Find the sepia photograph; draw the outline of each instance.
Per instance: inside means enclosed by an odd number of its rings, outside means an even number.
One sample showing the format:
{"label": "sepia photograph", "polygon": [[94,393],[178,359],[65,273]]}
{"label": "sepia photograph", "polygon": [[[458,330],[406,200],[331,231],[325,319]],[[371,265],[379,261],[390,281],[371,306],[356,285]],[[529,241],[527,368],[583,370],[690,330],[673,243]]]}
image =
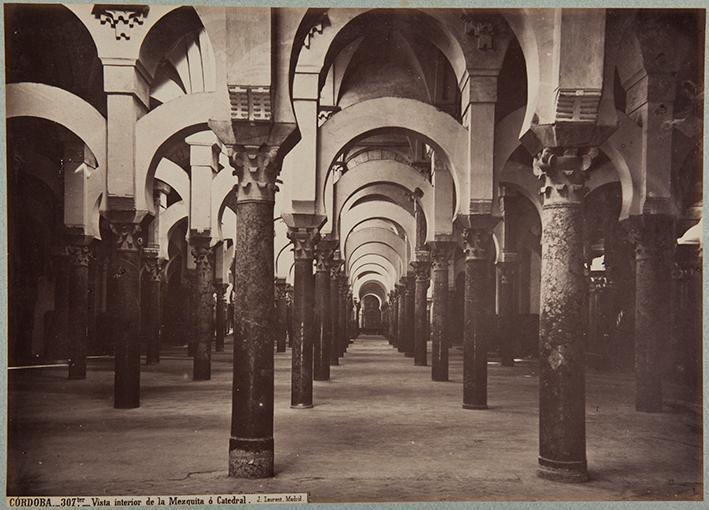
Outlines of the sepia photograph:
{"label": "sepia photograph", "polygon": [[442,7],[404,3],[384,7],[204,5],[4,3],[5,205],[6,268],[5,505],[12,507],[174,506],[247,504],[577,501],[703,501],[703,195],[706,8]]}

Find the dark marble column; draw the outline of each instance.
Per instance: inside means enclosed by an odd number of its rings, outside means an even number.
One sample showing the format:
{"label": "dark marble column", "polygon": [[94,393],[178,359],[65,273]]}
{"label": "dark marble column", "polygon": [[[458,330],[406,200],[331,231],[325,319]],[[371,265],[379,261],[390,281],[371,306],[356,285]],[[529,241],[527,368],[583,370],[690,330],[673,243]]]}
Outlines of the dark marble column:
{"label": "dark marble column", "polygon": [[226,331],[226,315],[227,311],[226,298],[226,293],[228,286],[228,284],[221,282],[215,283],[216,299],[215,330],[215,352],[224,352],[224,343]]}
{"label": "dark marble column", "polygon": [[274,352],[272,336],[275,318],[273,312],[274,290],[273,281],[274,277],[273,256],[274,251],[273,214],[277,172],[275,147],[242,147],[236,146],[232,160],[238,179],[236,206],[237,222],[235,244],[234,277],[234,324],[233,379],[231,430],[229,446],[229,476],[243,478],[262,478],[274,476],[273,412],[274,396]]}
{"label": "dark marble column", "polygon": [[340,357],[344,356],[348,342],[348,330],[346,305],[347,293],[347,277],[345,273],[341,271],[339,281],[339,298],[338,309],[340,332],[338,353]]}
{"label": "dark marble column", "polygon": [[360,319],[361,303],[359,300],[355,300],[354,303],[354,339],[358,338],[360,331]]}
{"label": "dark marble column", "polygon": [[414,272],[410,270],[405,277],[406,291],[405,316],[407,326],[406,330],[404,352],[405,356],[413,358],[414,356],[415,332],[415,304],[416,282],[416,277]]}
{"label": "dark marble column", "polygon": [[140,307],[140,248],[142,241],[139,236],[141,231],[139,224],[130,222],[114,222],[110,224],[113,234],[114,243],[110,266],[110,274],[112,285],[107,297],[109,313],[114,321],[115,357],[114,407],[122,409],[136,408],[140,406],[140,350],[139,329]]}
{"label": "dark marble column", "polygon": [[287,340],[287,347],[292,349],[293,337],[293,318],[294,314],[293,309],[293,296],[294,290],[292,285],[287,283],[285,291],[286,308],[287,316],[286,324]]}
{"label": "dark marble column", "polygon": [[212,317],[213,272],[211,262],[211,255],[212,251],[210,247],[211,238],[193,235],[189,238],[196,267],[195,274],[195,290],[194,295],[196,299],[195,308],[195,329],[193,365],[193,380],[197,381],[211,379],[211,343],[213,334]]}
{"label": "dark marble column", "polygon": [[415,302],[414,325],[414,364],[418,366],[427,366],[427,344],[429,336],[429,328],[427,306],[427,294],[430,281],[430,276],[431,266],[427,251],[417,255],[418,260],[414,264],[416,277],[415,282]]}
{"label": "dark marble column", "polygon": [[351,292],[348,287],[346,301],[347,330],[347,341],[345,345],[345,349],[349,348],[349,344],[353,343],[353,339],[356,337],[356,333],[355,326],[353,318],[354,314],[354,303],[353,296]]}
{"label": "dark marble column", "polygon": [[514,282],[517,268],[517,261],[514,254],[507,253],[503,253],[503,259],[497,263],[497,282],[498,304],[500,321],[499,340],[499,352],[502,366],[510,367],[514,366],[513,337],[515,329],[514,327],[516,314],[515,310],[516,306]]}
{"label": "dark marble column", "polygon": [[288,236],[293,241],[295,262],[294,273],[294,335],[292,351],[291,396],[291,408],[313,408],[312,390],[313,374],[313,348],[315,335],[314,292],[313,259],[315,246],[319,239],[319,234],[316,228],[289,229]]}
{"label": "dark marble column", "polygon": [[464,352],[463,383],[463,409],[487,409],[487,357],[489,328],[486,328],[486,315],[488,296],[488,267],[491,263],[488,251],[492,242],[489,228],[483,227],[465,228],[463,235],[465,246],[464,338],[463,340]]}
{"label": "dark marble column", "polygon": [[340,297],[339,287],[340,277],[340,268],[343,262],[336,253],[331,262],[330,275],[330,307],[331,329],[331,342],[329,351],[330,363],[331,366],[339,365],[340,349],[340,315],[339,311]]}
{"label": "dark marble column", "polygon": [[399,304],[399,290],[395,284],[395,288],[392,292],[392,304],[391,308],[392,322],[392,339],[391,343],[394,348],[398,348],[399,326],[398,314]]}
{"label": "dark marble column", "polygon": [[406,319],[406,286],[404,278],[403,276],[396,285],[398,292],[397,315],[397,322],[399,326],[398,330],[397,347],[397,351],[404,354],[406,347],[406,340],[408,329]]}
{"label": "dark marble column", "polygon": [[540,431],[539,476],[558,481],[578,482],[587,480],[585,433],[585,366],[584,353],[587,313],[587,285],[583,253],[584,225],[582,205],[585,188],[586,172],[597,151],[593,149],[545,149],[534,160],[534,171],[543,184],[541,295],[539,362],[539,421]]}
{"label": "dark marble column", "polygon": [[285,278],[280,278],[276,277],[274,282],[275,300],[275,306],[277,319],[276,340],[276,352],[286,352],[287,321],[286,285]]}
{"label": "dark marble column", "polygon": [[635,245],[636,290],[635,323],[635,367],[636,389],[636,410],[646,412],[661,412],[663,407],[662,388],[662,364],[665,353],[663,345],[671,335],[671,319],[669,302],[672,286],[673,248],[676,244],[673,218],[666,215],[644,215],[631,222],[631,232]]}
{"label": "dark marble column", "polygon": [[91,249],[88,245],[92,240],[81,236],[71,236],[67,245],[67,251],[69,264],[69,298],[68,309],[69,319],[68,326],[69,348],[69,362],[68,379],[86,379],[86,358],[88,342],[88,289],[89,267],[91,256]]}
{"label": "dark marble column", "polygon": [[315,324],[314,363],[313,379],[320,381],[326,381],[330,379],[330,350],[332,334],[332,320],[330,310],[330,269],[333,252],[332,247],[327,246],[322,240],[317,249],[315,281]]}
{"label": "dark marble column", "polygon": [[[53,322],[51,341],[45,343],[45,356],[49,359],[53,360],[64,358],[68,353],[69,302],[70,298],[69,263],[65,246],[53,248],[52,255],[52,261],[54,280],[54,301]],[[26,344],[28,360],[32,358],[32,347],[29,340]]]}
{"label": "dark marble column", "polygon": [[446,336],[446,332],[448,317],[447,307],[448,289],[448,269],[451,250],[450,241],[434,241],[430,243],[432,267],[432,274],[433,296],[431,324],[432,356],[432,381],[448,381],[448,340]]}
{"label": "dark marble column", "polygon": [[145,248],[143,250],[144,273],[142,294],[141,309],[143,316],[143,336],[145,340],[146,348],[146,364],[150,365],[159,363],[160,355],[160,328],[162,320],[161,299],[161,269],[157,249]]}

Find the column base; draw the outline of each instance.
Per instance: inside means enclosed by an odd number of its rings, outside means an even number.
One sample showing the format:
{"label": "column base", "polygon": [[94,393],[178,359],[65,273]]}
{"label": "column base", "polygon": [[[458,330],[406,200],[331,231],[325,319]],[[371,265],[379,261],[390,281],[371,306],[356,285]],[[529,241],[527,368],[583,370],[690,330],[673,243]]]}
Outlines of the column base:
{"label": "column base", "polygon": [[435,382],[447,382],[449,381],[448,377],[436,376],[432,376],[432,381]]}
{"label": "column base", "polygon": [[207,363],[195,363],[193,369],[193,381],[205,381],[211,379],[211,365],[208,361]]}
{"label": "column base", "polygon": [[329,364],[331,365],[329,366],[339,366],[339,360],[330,360]]}
{"label": "column base", "polygon": [[274,445],[273,438],[263,439],[243,439],[231,438],[229,446],[229,468],[228,473],[230,477],[241,478],[269,478],[274,476]]}
{"label": "column base", "polygon": [[413,358],[415,354],[407,352],[405,354],[405,357],[409,358]]}
{"label": "column base", "polygon": [[550,460],[539,457],[539,466],[537,472],[538,477],[548,480],[569,483],[582,483],[589,480],[586,461],[575,461],[567,462]]}
{"label": "column base", "polygon": [[326,382],[330,380],[330,378],[328,377],[324,377],[325,376],[321,377],[314,377],[313,380],[316,381],[324,381]]}
{"label": "column base", "polygon": [[415,362],[414,366],[428,366],[428,364],[424,362]]}
{"label": "column base", "polygon": [[313,408],[313,404],[291,404],[290,407],[292,409],[308,409]]}
{"label": "column base", "polygon": [[489,407],[485,404],[468,404],[464,403],[462,406],[463,409],[474,410],[485,410]]}

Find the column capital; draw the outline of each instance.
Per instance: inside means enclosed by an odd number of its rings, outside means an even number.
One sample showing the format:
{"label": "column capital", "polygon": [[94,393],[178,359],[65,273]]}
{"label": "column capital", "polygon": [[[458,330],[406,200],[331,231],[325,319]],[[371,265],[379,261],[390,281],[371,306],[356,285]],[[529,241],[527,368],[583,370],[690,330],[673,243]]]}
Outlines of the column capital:
{"label": "column capital", "polygon": [[450,241],[432,241],[428,243],[429,245],[433,270],[448,270],[449,261],[453,250],[453,243]]}
{"label": "column capital", "polygon": [[285,278],[280,278],[276,277],[274,280],[275,300],[285,300],[286,296],[286,283]]}
{"label": "column capital", "polygon": [[80,267],[88,267],[90,262],[93,258],[92,250],[90,246],[86,244],[69,244],[66,248],[66,252],[71,266]]}
{"label": "column capital", "polygon": [[322,242],[319,242],[315,251],[316,261],[316,271],[321,272],[325,272],[329,273],[331,267],[333,263],[333,258],[334,250],[332,246]]}
{"label": "column capital", "polygon": [[161,273],[162,269],[160,261],[157,256],[157,252],[153,255],[147,249],[143,251],[143,266],[144,270],[148,276],[149,280],[153,282],[161,282]]}
{"label": "column capital", "polygon": [[254,202],[275,202],[275,194],[278,190],[277,183],[277,176],[279,172],[277,157],[279,146],[259,146],[235,145],[229,149],[229,156],[234,168],[234,175],[238,176],[237,193],[237,203]]}
{"label": "column capital", "polygon": [[426,282],[430,280],[430,276],[431,264],[430,260],[418,260],[411,263],[414,268],[416,280],[418,282]]}
{"label": "column capital", "polygon": [[581,203],[587,190],[585,183],[588,178],[588,172],[593,160],[600,153],[596,147],[545,147],[534,157],[533,168],[534,175],[538,177],[541,184],[541,193],[544,198],[544,205],[575,204]]}
{"label": "column capital", "polygon": [[168,195],[172,190],[171,186],[163,181],[156,178],[153,184],[153,190],[154,198],[158,198],[162,195]]}
{"label": "column capital", "polygon": [[137,252],[142,246],[142,239],[140,236],[142,232],[140,224],[129,222],[124,223],[120,222],[110,222],[110,229],[113,234],[114,248],[118,251]]}
{"label": "column capital", "polygon": [[295,260],[313,260],[315,247],[320,239],[320,235],[317,228],[289,228],[287,235],[289,239],[293,242],[294,249],[294,256]]}
{"label": "column capital", "polygon": [[674,218],[669,215],[643,215],[641,216],[634,216],[622,222],[624,228],[628,234],[630,242],[634,244],[636,260],[646,259],[652,257],[665,256],[670,257],[676,244],[676,240],[674,234]]}
{"label": "column capital", "polygon": [[473,228],[465,228],[462,235],[463,239],[465,256],[466,260],[488,260],[488,251],[490,243],[490,229],[483,227],[475,227]]}
{"label": "column capital", "polygon": [[191,252],[195,260],[195,263],[197,267],[204,264],[211,266],[211,262],[209,259],[212,253],[211,242],[211,238],[206,236],[190,236],[189,241],[190,246],[192,247]]}

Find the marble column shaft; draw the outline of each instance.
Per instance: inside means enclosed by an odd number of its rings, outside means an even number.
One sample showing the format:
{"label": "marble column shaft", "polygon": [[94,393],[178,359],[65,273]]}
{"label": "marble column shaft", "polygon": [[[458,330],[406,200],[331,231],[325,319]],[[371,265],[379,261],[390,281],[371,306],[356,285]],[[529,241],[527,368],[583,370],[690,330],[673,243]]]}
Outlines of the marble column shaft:
{"label": "marble column shaft", "polygon": [[68,323],[69,351],[69,362],[68,379],[86,379],[86,358],[88,343],[88,291],[89,265],[91,257],[91,248],[85,243],[89,242],[83,238],[81,242],[70,242],[67,247],[69,263],[69,296],[68,311],[70,319]]}
{"label": "marble column shaft", "polygon": [[115,355],[114,407],[122,409],[136,408],[140,406],[140,343],[138,330],[140,313],[140,250],[141,242],[139,225],[135,223],[117,223],[110,224],[113,234],[114,246],[110,266],[110,276],[112,280],[112,288],[108,295],[108,306],[110,315],[114,321]]}
{"label": "marble column shaft", "polygon": [[274,282],[275,299],[276,327],[276,352],[286,352],[287,319],[286,282],[284,278],[276,278]]}
{"label": "marble column shaft", "polygon": [[446,241],[435,241],[430,243],[431,247],[433,298],[431,324],[432,356],[432,381],[448,381],[448,340],[446,336],[448,317],[448,271],[450,252],[450,243]]}
{"label": "marble column shaft", "polygon": [[274,242],[273,217],[277,169],[274,162],[276,154],[274,147],[237,147],[232,159],[239,181],[237,187],[236,213],[239,220],[236,227],[234,270],[234,333],[232,411],[229,447],[229,476],[241,478],[266,478],[274,475],[274,444],[273,433],[274,405],[274,358],[273,335],[275,318],[273,312],[274,290],[274,268],[273,264]]}
{"label": "marble column shaft", "polygon": [[405,314],[407,327],[407,331],[405,336],[405,340],[404,352],[406,357],[414,357],[415,331],[415,322],[416,318],[415,313],[415,304],[416,278],[414,272],[409,272],[405,278],[406,286],[406,293]]}
{"label": "marble column shaft", "polygon": [[333,251],[319,248],[317,252],[317,260],[315,278],[315,326],[314,365],[313,380],[326,381],[330,379],[330,351],[332,332],[332,320],[330,310],[330,262]]}
{"label": "marble column shaft", "polygon": [[212,314],[213,274],[211,260],[210,238],[191,236],[190,242],[196,267],[195,272],[195,291],[194,295],[196,299],[195,308],[195,343],[193,361],[193,380],[211,380],[211,344],[213,335]]}
{"label": "marble column shaft", "polygon": [[399,293],[397,313],[398,317],[397,321],[399,325],[397,344],[397,352],[404,353],[406,349],[407,336],[408,332],[408,326],[406,318],[406,304],[407,300],[406,291],[406,285],[403,277],[396,285]]}
{"label": "marble column shaft", "polygon": [[150,365],[159,363],[160,357],[160,329],[162,320],[161,297],[161,268],[157,250],[144,248],[143,254],[145,273],[146,276],[143,281],[144,286],[143,291],[141,309],[144,316],[143,323],[146,346],[146,364]]}
{"label": "marble column shaft", "polygon": [[415,263],[416,278],[415,283],[414,344],[414,364],[418,366],[427,366],[427,346],[429,335],[429,328],[427,308],[427,294],[430,281],[430,275],[431,265],[427,258]]}
{"label": "marble column shaft", "polygon": [[291,393],[291,408],[311,408],[313,404],[313,348],[316,330],[315,325],[314,301],[315,293],[313,267],[314,249],[320,236],[315,229],[289,230],[288,235],[293,242],[295,262],[294,271],[294,336],[292,348]]}
{"label": "marble column shaft", "polygon": [[559,481],[578,482],[587,480],[585,417],[585,369],[584,350],[586,329],[588,287],[584,264],[584,221],[582,203],[585,190],[586,170],[597,152],[593,149],[545,149],[535,158],[534,169],[542,183],[543,203],[542,224],[541,300],[539,351],[539,418],[540,436],[538,476]]}
{"label": "marble column shaft", "polygon": [[672,332],[670,308],[668,300],[672,290],[673,247],[676,243],[674,233],[674,218],[666,215],[646,215],[635,219],[631,227],[635,245],[636,304],[635,309],[635,350],[636,410],[644,412],[661,412],[663,407],[662,384],[662,371],[663,359],[667,353],[663,348]]}
{"label": "marble column shaft", "polygon": [[215,352],[224,352],[224,343],[226,331],[226,315],[227,311],[226,296],[225,294],[227,290],[228,286],[226,283],[219,282],[215,284],[216,297],[215,324]]}
{"label": "marble column shaft", "polygon": [[329,353],[330,365],[333,366],[339,365],[340,314],[339,313],[339,291],[340,269],[341,261],[338,259],[333,261],[330,270],[330,291],[329,295],[330,301],[330,310],[331,332]]}
{"label": "marble column shaft", "polygon": [[486,313],[488,297],[488,267],[490,263],[488,255],[488,250],[491,243],[490,230],[483,228],[469,228],[464,230],[465,256],[464,336],[463,344],[464,348],[463,383],[463,409],[487,409],[487,359],[489,330],[486,326]]}
{"label": "marble column shaft", "polygon": [[497,263],[498,301],[500,322],[499,339],[499,350],[502,366],[514,366],[513,340],[515,317],[515,306],[514,279],[517,268],[517,261],[502,261]]}

